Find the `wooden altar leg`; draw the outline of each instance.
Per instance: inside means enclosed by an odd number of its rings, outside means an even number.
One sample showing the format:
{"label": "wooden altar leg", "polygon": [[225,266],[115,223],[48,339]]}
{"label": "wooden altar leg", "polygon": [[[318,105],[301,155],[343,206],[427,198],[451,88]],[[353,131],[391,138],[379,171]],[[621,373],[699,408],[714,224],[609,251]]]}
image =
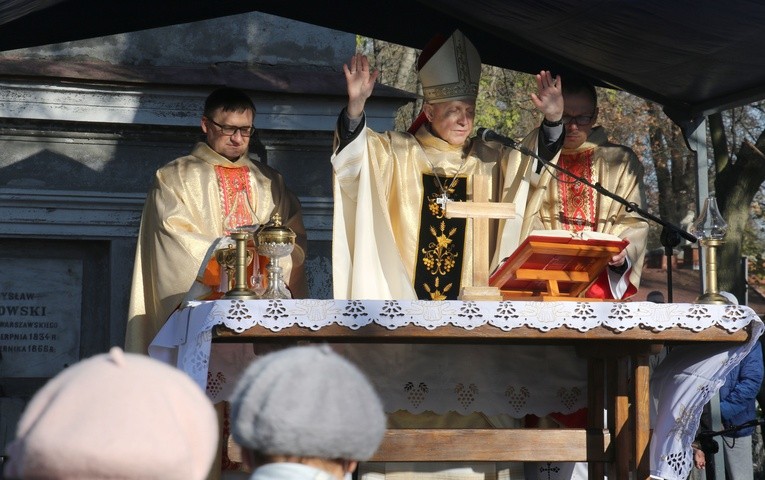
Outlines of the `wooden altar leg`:
{"label": "wooden altar leg", "polygon": [[[606,386],[604,374],[605,362],[602,358],[588,358],[588,418],[587,425],[589,431],[604,430],[603,414],[605,403]],[[604,464],[600,462],[588,461],[588,478],[591,480],[602,480],[604,477]],[[601,445],[588,445],[588,453],[594,451],[603,451],[605,446]]]}
{"label": "wooden altar leg", "polygon": [[612,384],[615,390],[610,393],[613,403],[613,413],[614,431],[616,446],[616,458],[615,467],[617,479],[629,478],[630,467],[633,451],[633,445],[630,428],[630,407],[628,381],[629,373],[629,357],[621,357],[616,359],[609,375],[613,375]]}
{"label": "wooden altar leg", "polygon": [[637,476],[637,480],[648,480],[650,476],[649,446],[650,434],[650,413],[649,370],[648,355],[642,354],[638,354],[633,357],[633,374],[635,421],[635,453]]}

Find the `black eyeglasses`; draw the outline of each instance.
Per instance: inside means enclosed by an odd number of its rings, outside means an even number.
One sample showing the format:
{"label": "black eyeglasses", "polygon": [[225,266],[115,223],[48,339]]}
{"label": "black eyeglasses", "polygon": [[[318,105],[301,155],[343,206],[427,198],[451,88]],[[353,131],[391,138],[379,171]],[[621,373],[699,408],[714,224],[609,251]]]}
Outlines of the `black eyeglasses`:
{"label": "black eyeglasses", "polygon": [[227,136],[231,136],[235,135],[238,130],[242,137],[249,137],[253,135],[255,131],[255,127],[251,126],[245,127],[239,127],[223,125],[220,124],[211,119],[207,118],[210,122],[219,128],[222,134]]}
{"label": "black eyeglasses", "polygon": [[594,114],[588,115],[581,115],[577,116],[563,115],[561,119],[562,122],[565,126],[573,121],[576,125],[585,126],[590,124],[593,120]]}

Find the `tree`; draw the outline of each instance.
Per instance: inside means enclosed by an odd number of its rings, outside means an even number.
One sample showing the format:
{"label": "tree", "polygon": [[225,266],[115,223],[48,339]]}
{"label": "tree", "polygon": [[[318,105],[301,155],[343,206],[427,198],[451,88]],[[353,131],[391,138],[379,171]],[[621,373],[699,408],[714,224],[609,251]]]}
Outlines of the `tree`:
{"label": "tree", "polygon": [[[720,289],[730,291],[741,298],[746,286],[741,261],[744,250],[744,239],[747,229],[751,227],[750,206],[765,181],[765,129],[761,132],[754,143],[744,138],[733,162],[729,150],[723,114],[717,113],[709,116],[710,130],[714,153],[714,185],[719,208],[728,225],[728,231],[725,242],[719,251],[719,263],[726,268],[718,268],[718,281]],[[735,127],[742,122],[739,112],[735,109],[728,113],[732,132],[734,136],[740,135],[741,129]],[[755,251],[761,260],[762,245]]]}
{"label": "tree", "polygon": [[648,134],[651,155],[656,176],[656,185],[658,196],[656,204],[661,218],[677,226],[689,211],[694,212],[696,186],[695,167],[695,157],[689,150],[684,141],[681,130],[662,113],[659,105],[649,101],[644,101],[649,118],[647,122]]}
{"label": "tree", "polygon": [[[475,124],[489,128],[506,135],[515,135],[519,132],[528,132],[537,125],[539,119],[528,93],[535,84],[533,76],[483,64]],[[422,95],[422,87],[417,77],[416,64],[420,51],[412,48],[365,37],[357,37],[357,49],[368,56],[371,66],[380,71],[379,83]],[[422,105],[422,99],[401,108],[397,114],[395,124],[397,130],[407,130],[419,113]]]}
{"label": "tree", "polygon": [[[357,37],[358,50],[367,55],[370,61],[370,67],[380,70],[379,82],[398,89],[422,94],[422,87],[418,80],[416,72],[416,62],[419,51],[412,48],[365,37]],[[395,124],[397,130],[407,130],[419,113],[422,103],[420,99],[413,104],[402,107],[397,113]]]}

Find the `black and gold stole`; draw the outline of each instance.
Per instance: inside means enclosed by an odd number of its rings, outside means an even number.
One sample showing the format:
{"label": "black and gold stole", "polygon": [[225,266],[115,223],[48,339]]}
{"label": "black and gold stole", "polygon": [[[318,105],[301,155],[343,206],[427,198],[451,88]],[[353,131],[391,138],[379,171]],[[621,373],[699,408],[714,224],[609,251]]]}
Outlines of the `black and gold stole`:
{"label": "black and gold stole", "polygon": [[[442,185],[452,184],[452,179],[440,177],[430,174],[423,174],[422,178],[424,190],[421,212],[421,218],[414,278],[414,288],[419,300],[448,300],[456,299],[460,291],[462,267],[464,259],[466,227],[467,220],[463,218],[446,218],[443,214],[443,210],[436,200],[442,197]],[[449,190],[449,200],[467,201],[467,177],[457,177]]]}

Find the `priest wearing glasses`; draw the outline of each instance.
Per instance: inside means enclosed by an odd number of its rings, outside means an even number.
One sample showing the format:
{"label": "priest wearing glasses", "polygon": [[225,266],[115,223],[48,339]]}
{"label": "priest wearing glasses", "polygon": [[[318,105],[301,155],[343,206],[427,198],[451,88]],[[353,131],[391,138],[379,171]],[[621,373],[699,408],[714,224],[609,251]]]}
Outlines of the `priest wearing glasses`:
{"label": "priest wearing glasses", "polygon": [[[535,230],[566,230],[572,232],[592,231],[612,234],[629,242],[626,248],[610,259],[609,266],[586,291],[585,296],[604,299],[624,299],[633,296],[639,287],[646,249],[649,226],[646,219],[608,196],[604,195],[564,174],[548,167],[544,169],[530,194],[522,230],[522,238]],[[645,199],[642,164],[632,149],[611,141],[605,129],[597,123],[599,113],[596,90],[592,84],[576,77],[563,78],[564,111],[562,121],[565,127],[565,139],[559,157],[553,160],[560,167],[593,184],[598,184],[606,190],[640,207],[645,207]]]}
{"label": "priest wearing glasses", "polygon": [[247,94],[238,89],[223,86],[207,96],[201,121],[201,129],[206,141],[197,143],[190,154],[170,162],[156,172],[154,183],[148,194],[142,216],[135,261],[126,338],[126,350],[146,354],[150,343],[171,314],[185,299],[213,299],[225,293],[213,262],[209,261],[215,248],[223,244],[230,229],[243,225],[266,224],[276,212],[297,235],[295,251],[282,264],[293,298],[304,298],[307,288],[303,267],[306,239],[299,200],[287,187],[281,173],[250,157],[249,144],[254,133],[255,107]]}

